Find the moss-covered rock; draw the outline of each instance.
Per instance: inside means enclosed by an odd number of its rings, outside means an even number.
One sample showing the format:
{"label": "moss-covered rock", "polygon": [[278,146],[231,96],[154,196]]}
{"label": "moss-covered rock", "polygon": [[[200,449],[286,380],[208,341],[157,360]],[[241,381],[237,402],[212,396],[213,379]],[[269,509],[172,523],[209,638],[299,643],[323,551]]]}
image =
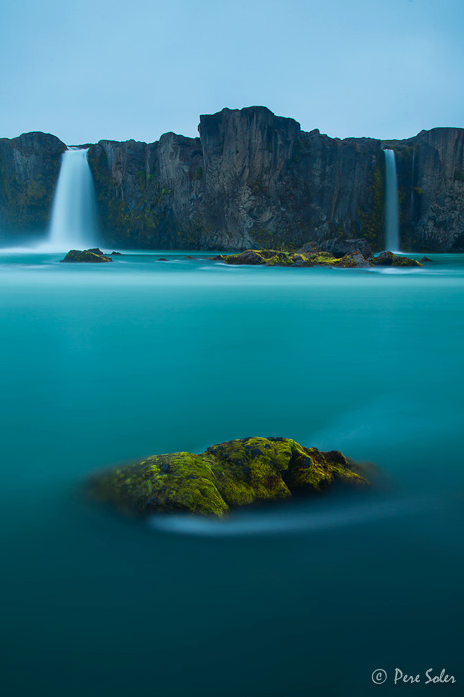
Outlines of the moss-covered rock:
{"label": "moss-covered rock", "polygon": [[292,267],[291,266],[303,267],[318,266],[348,268],[365,268],[377,265],[401,267],[421,267],[421,263],[413,259],[387,251],[382,252],[376,257],[365,258],[362,253],[358,251],[346,254],[339,259],[330,252],[319,249],[312,243],[306,246],[306,251],[302,252],[303,248],[294,253],[269,249],[261,250],[246,250],[238,254],[213,256],[213,260],[220,260],[229,265],[255,265]]}
{"label": "moss-covered rock", "polygon": [[373,262],[371,258],[365,259],[363,255],[359,253],[350,253],[346,255],[340,259],[333,262],[332,266],[342,267],[343,268],[364,268],[374,266]]}
{"label": "moss-covered rock", "polygon": [[101,250],[97,248],[86,250],[70,250],[62,261],[68,263],[76,263],[81,262],[88,263],[92,263],[113,262],[112,258],[103,254]]}
{"label": "moss-covered rock", "polygon": [[303,267],[321,266],[334,267],[346,267],[344,268],[356,267],[360,268],[373,265],[372,260],[366,260],[361,253],[351,253],[339,258],[335,257],[332,253],[318,249],[314,247],[310,247],[306,252],[299,251],[294,253],[284,251],[270,250],[247,250],[239,254],[225,255],[220,255],[212,259],[216,260],[220,260],[229,265],[256,265],[292,267],[290,266]]}
{"label": "moss-covered rock", "polygon": [[312,266],[314,265],[309,256],[301,253],[294,253],[269,249],[262,249],[254,250],[250,249],[238,254],[220,255],[212,258],[215,260],[220,260],[229,265],[253,265],[276,266]]}
{"label": "moss-covered rock", "polygon": [[94,476],[89,482],[88,491],[92,498],[110,503],[127,513],[143,516],[159,512],[185,512],[203,515],[222,516],[232,508],[259,502],[284,500],[296,495],[319,493],[338,482],[353,487],[367,487],[369,482],[358,472],[358,466],[337,451],[321,452],[315,448],[307,448],[290,439],[253,437],[231,441],[210,447],[200,455],[184,452],[152,456],[134,464]]}

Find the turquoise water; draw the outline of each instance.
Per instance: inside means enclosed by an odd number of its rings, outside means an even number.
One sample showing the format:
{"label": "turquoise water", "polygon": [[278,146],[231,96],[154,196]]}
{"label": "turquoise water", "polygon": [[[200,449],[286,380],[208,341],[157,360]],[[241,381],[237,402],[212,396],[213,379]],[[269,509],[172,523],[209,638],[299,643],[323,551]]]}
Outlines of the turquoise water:
{"label": "turquoise water", "polygon": [[[388,694],[396,691],[458,694],[464,681],[462,621],[464,472],[462,450],[464,359],[464,256],[438,254],[424,270],[295,269],[238,267],[163,252],[119,257],[104,265],[62,265],[56,255],[1,254],[0,259],[2,485],[0,489],[3,545],[3,683],[9,696],[118,695],[283,697]],[[387,477],[382,494],[330,499],[277,509],[240,512],[224,523],[159,517],[146,524],[130,522],[84,501],[79,488],[87,474],[120,462],[154,453],[184,450],[200,452],[210,444],[251,435],[282,435],[321,449],[339,449],[355,459],[375,462]],[[392,685],[394,668],[425,678],[426,669],[455,675],[457,685]],[[370,674],[379,667],[390,673],[384,686],[373,685]]]}

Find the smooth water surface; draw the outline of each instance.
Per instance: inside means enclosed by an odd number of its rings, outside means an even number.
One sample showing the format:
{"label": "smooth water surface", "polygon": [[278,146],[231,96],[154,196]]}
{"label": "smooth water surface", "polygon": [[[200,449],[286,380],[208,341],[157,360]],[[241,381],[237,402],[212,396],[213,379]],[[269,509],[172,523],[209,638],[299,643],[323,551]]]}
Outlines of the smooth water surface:
{"label": "smooth water surface", "polygon": [[[282,697],[397,694],[459,694],[460,685],[372,685],[371,674],[377,668],[414,674],[445,670],[463,684],[463,566],[464,478],[462,448],[463,403],[464,257],[439,255],[424,269],[301,269],[237,267],[165,253],[115,257],[112,265],[62,265],[56,255],[0,255],[2,485],[0,489],[3,543],[3,683],[7,695],[60,697],[125,695]],[[210,444],[251,435],[282,435],[321,449],[339,449],[355,459],[376,462],[386,477],[381,493],[312,500],[283,508],[243,511],[222,522],[174,517],[153,518],[148,524],[129,521],[85,501],[79,492],[86,475],[119,462],[151,454],[182,450],[201,452]]]}

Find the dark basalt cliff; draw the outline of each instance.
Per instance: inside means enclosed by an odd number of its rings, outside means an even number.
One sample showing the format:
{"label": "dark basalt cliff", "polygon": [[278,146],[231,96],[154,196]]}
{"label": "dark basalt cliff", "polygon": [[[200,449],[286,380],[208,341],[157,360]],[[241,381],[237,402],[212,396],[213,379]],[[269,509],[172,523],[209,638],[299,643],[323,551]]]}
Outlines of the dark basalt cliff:
{"label": "dark basalt cliff", "polygon": [[[384,147],[394,148],[397,159],[402,249],[422,251],[464,251],[464,129],[437,128],[403,141],[383,141],[365,138],[332,139],[315,130],[306,134],[295,120],[276,116],[265,107],[238,109],[200,117],[199,138],[188,138],[168,132],[155,143],[101,141],[89,149],[89,162],[94,176],[104,240],[108,245],[130,248],[188,248],[236,250],[261,247],[301,246],[311,240],[319,241],[340,235],[349,238],[366,237],[376,251],[384,247]],[[10,228],[42,225],[48,212],[64,144],[51,136],[28,134],[12,141],[0,141],[2,184],[0,195],[0,221]]]}
{"label": "dark basalt cliff", "polygon": [[0,138],[0,239],[7,239],[8,233],[15,235],[42,230],[47,226],[49,220],[53,196],[59,172],[62,153],[66,150],[66,145],[55,136],[38,132],[31,132],[10,140]]}
{"label": "dark basalt cliff", "polygon": [[436,128],[429,131],[422,131],[416,136],[404,141],[392,141],[386,145],[395,149],[398,173],[401,237],[404,248],[435,251],[464,251],[464,129],[456,128]]}

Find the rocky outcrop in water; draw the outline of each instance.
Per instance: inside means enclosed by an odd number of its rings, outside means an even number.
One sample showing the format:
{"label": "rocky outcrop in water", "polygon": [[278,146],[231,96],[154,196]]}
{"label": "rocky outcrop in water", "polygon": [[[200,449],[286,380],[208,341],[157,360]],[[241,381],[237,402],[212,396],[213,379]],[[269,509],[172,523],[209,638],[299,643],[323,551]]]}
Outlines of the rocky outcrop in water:
{"label": "rocky outcrop in water", "polygon": [[339,258],[335,257],[332,253],[320,250],[312,243],[294,253],[272,250],[247,250],[238,254],[226,255],[218,255],[211,259],[230,265],[255,265],[289,267],[315,267],[313,266],[340,268],[367,268],[377,266],[412,267],[422,267],[421,263],[411,258],[388,251],[381,252],[376,258],[372,254],[366,258],[360,252],[355,250]]}
{"label": "rocky outcrop in water", "polygon": [[[437,128],[403,141],[384,141],[367,138],[332,139],[316,130],[304,132],[295,120],[276,116],[265,107],[252,107],[240,110],[225,109],[215,114],[200,117],[199,138],[188,138],[168,132],[155,143],[101,141],[89,149],[89,161],[96,187],[100,217],[106,244],[127,248],[175,248],[232,250],[252,248],[298,248],[312,240],[319,245],[335,238],[356,239],[363,237],[377,251],[384,247],[384,191],[385,165],[382,148],[392,148],[396,154],[399,190],[401,245],[403,250],[430,251],[464,251],[464,176],[463,129]],[[45,224],[64,146],[58,139],[42,134],[27,134],[12,141],[0,140],[1,191],[0,196],[0,221],[11,230]]]}
{"label": "rocky outcrop in water", "polygon": [[88,483],[88,493],[92,498],[112,504],[126,513],[142,516],[158,513],[182,512],[223,517],[230,509],[254,503],[284,500],[293,496],[318,494],[329,489],[338,483],[353,488],[365,488],[368,484],[357,465],[337,451],[321,452],[315,448],[305,448],[291,439],[255,437],[231,441],[210,447],[200,455],[184,452],[149,457],[137,463],[94,476]]}
{"label": "rocky outcrop in water", "polygon": [[113,261],[111,257],[105,255],[99,248],[92,248],[94,249],[82,250],[71,250],[66,254],[65,258],[61,260],[64,263],[98,263],[111,262]]}
{"label": "rocky outcrop in water", "polygon": [[409,258],[405,256],[395,254],[390,251],[382,251],[373,261],[376,266],[410,267],[419,267],[423,265],[423,264],[413,259]]}

